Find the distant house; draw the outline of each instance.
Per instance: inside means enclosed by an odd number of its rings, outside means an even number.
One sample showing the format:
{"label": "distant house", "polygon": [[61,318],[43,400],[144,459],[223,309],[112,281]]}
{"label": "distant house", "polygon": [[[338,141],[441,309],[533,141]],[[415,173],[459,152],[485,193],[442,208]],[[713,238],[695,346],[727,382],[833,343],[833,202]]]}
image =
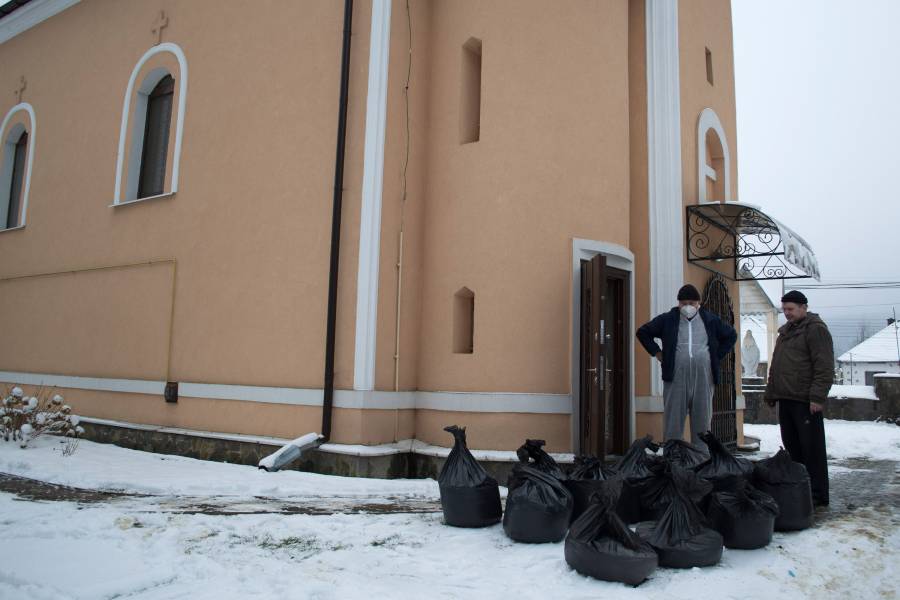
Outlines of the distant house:
{"label": "distant house", "polygon": [[874,385],[875,374],[886,373],[896,374],[900,373],[900,333],[898,323],[890,319],[887,326],[877,333],[838,357],[838,365],[843,375],[844,383],[850,385]]}

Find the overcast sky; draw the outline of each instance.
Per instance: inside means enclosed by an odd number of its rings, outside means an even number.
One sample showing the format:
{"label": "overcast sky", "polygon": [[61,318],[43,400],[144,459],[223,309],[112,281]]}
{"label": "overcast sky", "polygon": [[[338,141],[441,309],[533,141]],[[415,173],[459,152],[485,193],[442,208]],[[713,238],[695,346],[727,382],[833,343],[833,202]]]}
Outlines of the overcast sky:
{"label": "overcast sky", "polygon": [[[897,185],[900,174],[900,40],[896,32],[900,17],[900,0],[732,0],[737,107],[739,200],[757,205],[792,228],[810,243],[817,255],[823,282],[870,281],[900,281],[900,190]],[[847,349],[863,324],[873,332],[885,324],[893,306],[900,315],[900,288],[887,290],[806,291],[811,310],[820,312],[832,328],[836,349]]]}

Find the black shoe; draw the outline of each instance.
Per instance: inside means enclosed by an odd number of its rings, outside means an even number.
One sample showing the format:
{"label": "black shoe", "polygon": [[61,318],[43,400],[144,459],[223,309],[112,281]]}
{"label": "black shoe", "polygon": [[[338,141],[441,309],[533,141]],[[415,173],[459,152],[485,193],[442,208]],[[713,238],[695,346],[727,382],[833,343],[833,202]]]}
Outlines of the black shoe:
{"label": "black shoe", "polygon": [[829,505],[829,500],[824,500],[814,499],[813,502],[814,507],[818,508],[821,507],[828,507]]}

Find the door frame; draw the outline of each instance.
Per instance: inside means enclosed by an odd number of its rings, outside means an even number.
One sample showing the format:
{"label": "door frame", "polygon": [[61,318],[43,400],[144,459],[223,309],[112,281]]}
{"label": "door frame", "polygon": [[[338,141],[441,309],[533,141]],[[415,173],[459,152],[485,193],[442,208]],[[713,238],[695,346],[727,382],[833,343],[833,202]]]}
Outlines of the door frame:
{"label": "door frame", "polygon": [[608,242],[573,238],[571,282],[572,282],[570,344],[570,383],[572,407],[570,433],[571,446],[575,454],[580,454],[580,362],[581,356],[580,339],[581,317],[581,260],[589,260],[598,254],[606,256],[607,265],[627,272],[629,276],[628,294],[629,328],[625,353],[629,363],[628,376],[628,392],[626,396],[626,411],[628,415],[627,443],[634,439],[635,431],[634,376],[634,256],[632,252],[620,245]]}

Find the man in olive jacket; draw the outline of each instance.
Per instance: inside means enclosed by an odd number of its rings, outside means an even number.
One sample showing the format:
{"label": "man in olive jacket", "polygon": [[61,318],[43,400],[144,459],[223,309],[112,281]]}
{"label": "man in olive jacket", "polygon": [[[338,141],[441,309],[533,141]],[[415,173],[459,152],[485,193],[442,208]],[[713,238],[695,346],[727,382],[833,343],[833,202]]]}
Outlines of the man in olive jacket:
{"label": "man in olive jacket", "polygon": [[782,307],[787,323],[780,328],[769,370],[765,399],[770,405],[779,404],[779,419],[783,445],[794,461],[804,464],[810,476],[813,499],[816,505],[827,506],[829,502],[829,488],[823,415],[822,410],[833,382],[834,372],[834,360],[832,338],[826,325],[817,314],[808,312],[807,298],[799,291],[790,291],[782,297]]}

